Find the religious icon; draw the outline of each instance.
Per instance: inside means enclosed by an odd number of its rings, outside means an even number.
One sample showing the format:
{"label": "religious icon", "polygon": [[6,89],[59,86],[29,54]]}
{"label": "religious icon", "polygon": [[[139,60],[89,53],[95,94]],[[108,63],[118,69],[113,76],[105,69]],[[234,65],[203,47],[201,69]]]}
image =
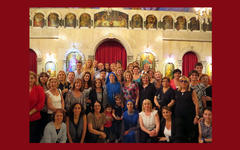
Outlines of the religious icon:
{"label": "religious icon", "polygon": [[206,73],[211,79],[212,75],[212,64],[207,64],[206,69]]}
{"label": "religious icon", "polygon": [[128,15],[124,13],[117,11],[113,11],[109,12],[103,11],[104,12],[100,12],[94,15],[94,26],[97,27],[128,27]]}
{"label": "religious icon", "polygon": [[146,29],[153,28],[157,28],[157,18],[153,15],[149,15],[148,17],[147,15],[146,22]]}
{"label": "religious icon", "polygon": [[165,67],[165,76],[171,79],[173,79],[173,78],[174,64],[172,63],[167,63]]}
{"label": "religious icon", "polygon": [[89,14],[85,13],[81,15],[80,18],[79,23],[80,21],[79,26],[82,27],[89,27],[90,29],[91,25],[91,16]]}
{"label": "religious icon", "polygon": [[43,27],[44,25],[44,15],[41,13],[37,13],[34,17],[34,27]]}
{"label": "religious icon", "polygon": [[48,61],[45,66],[46,73],[47,71],[48,73],[51,77],[55,77],[56,75],[56,66],[54,62],[52,61]]}
{"label": "religious icon", "polygon": [[51,27],[58,27],[59,25],[59,21],[58,14],[54,13],[50,13],[52,14],[49,14],[48,19],[48,26]]}
{"label": "religious icon", "polygon": [[164,31],[166,29],[173,29],[173,18],[170,16],[165,16],[163,19],[163,27]]}
{"label": "religious icon", "polygon": [[76,52],[73,52],[69,54],[68,53],[67,60],[66,66],[67,64],[66,69],[67,67],[67,72],[71,72],[76,70],[76,66],[77,62],[81,60],[82,59],[80,54]]}
{"label": "religious icon", "polygon": [[186,19],[182,16],[181,16],[177,18],[177,23],[176,21],[175,28],[178,30],[186,30]]}
{"label": "religious icon", "polygon": [[154,69],[155,67],[155,58],[153,54],[151,53],[143,53],[140,57],[140,67],[143,68],[144,64],[148,63],[150,66],[150,68]]}
{"label": "religious icon", "polygon": [[190,22],[188,26],[188,27],[191,31],[196,30],[200,30],[199,22],[200,21],[195,18],[197,17],[192,17],[190,20]]}
{"label": "religious icon", "polygon": [[65,27],[76,27],[76,16],[74,14],[70,13],[66,15],[65,20]]}
{"label": "religious icon", "polygon": [[143,19],[139,14],[135,14],[137,15],[132,16],[132,23],[131,27],[134,28],[142,28],[143,26]]}

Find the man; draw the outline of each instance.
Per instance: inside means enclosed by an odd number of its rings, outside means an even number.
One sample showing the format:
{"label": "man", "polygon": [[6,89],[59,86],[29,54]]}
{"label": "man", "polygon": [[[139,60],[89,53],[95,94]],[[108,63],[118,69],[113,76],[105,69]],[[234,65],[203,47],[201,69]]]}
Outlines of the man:
{"label": "man", "polygon": [[100,78],[100,71],[104,69],[104,67],[103,63],[98,63],[97,67],[98,66],[97,72],[96,70],[95,73],[95,79],[98,78]]}
{"label": "man", "polygon": [[82,62],[80,61],[78,61],[76,67],[77,65],[77,68],[74,73],[75,73],[75,79],[80,78],[82,78],[83,75],[82,70]]}
{"label": "man", "polygon": [[93,62],[94,71],[96,72],[98,70],[97,66],[98,68],[98,61],[95,59]]}
{"label": "man", "polygon": [[103,70],[100,70],[100,77],[99,77],[102,81],[102,85],[105,86],[105,82],[107,78],[108,74],[108,72],[107,74],[105,69],[101,69]]}
{"label": "man", "polygon": [[[198,80],[200,83],[200,78],[202,75],[203,66],[202,63],[199,62],[195,64],[195,66],[194,70],[196,70],[198,72],[199,76]],[[211,80],[209,76],[208,77],[208,81],[210,81],[207,83],[211,85]]]}
{"label": "man", "polygon": [[116,63],[116,68],[122,68],[122,64],[121,60],[117,60]]}
{"label": "man", "polygon": [[145,63],[143,67],[143,69],[141,73],[141,75],[145,74],[146,73],[150,70],[150,65],[147,63]]}

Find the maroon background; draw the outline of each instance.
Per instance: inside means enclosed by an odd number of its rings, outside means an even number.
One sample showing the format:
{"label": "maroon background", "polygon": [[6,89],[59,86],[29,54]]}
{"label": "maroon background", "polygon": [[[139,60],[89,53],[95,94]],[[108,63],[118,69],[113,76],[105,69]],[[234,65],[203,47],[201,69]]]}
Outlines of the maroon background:
{"label": "maroon background", "polygon": [[[87,0],[63,0],[59,1],[53,0],[49,1],[45,0],[24,0],[18,1],[6,0],[1,2],[1,77],[2,81],[1,92],[1,132],[1,148],[41,150],[48,149],[83,149],[101,149],[99,148],[121,150],[132,149],[136,150],[143,149],[180,149],[191,150],[216,149],[224,149],[237,148],[239,143],[239,130],[238,115],[235,119],[235,115],[238,114],[239,100],[238,92],[239,86],[238,77],[238,56],[239,46],[234,44],[239,44],[239,31],[237,22],[239,17],[233,15],[238,14],[239,4],[235,4],[233,0],[224,1],[220,1],[216,4],[216,0],[155,0],[151,4],[149,0],[101,0],[97,1]],[[76,144],[28,144],[28,73],[29,65],[28,67],[29,33],[29,7],[54,7],[58,7],[62,6],[67,7],[97,7],[101,6],[136,7],[141,7],[145,6],[150,7],[180,7],[213,6],[213,100],[213,144],[117,144],[86,144],[82,145]],[[227,43],[229,39],[231,43]]]}

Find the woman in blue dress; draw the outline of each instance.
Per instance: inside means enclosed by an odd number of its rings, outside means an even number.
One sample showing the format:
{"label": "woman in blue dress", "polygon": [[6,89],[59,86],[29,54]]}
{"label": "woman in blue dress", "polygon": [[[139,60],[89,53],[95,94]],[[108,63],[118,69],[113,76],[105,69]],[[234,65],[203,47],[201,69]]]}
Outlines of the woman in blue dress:
{"label": "woman in blue dress", "polygon": [[116,75],[113,72],[109,73],[109,74],[106,81],[106,87],[107,93],[108,103],[113,106],[115,104],[115,100],[114,98],[116,95],[121,93],[121,88],[120,84],[117,79]]}
{"label": "woman in blue dress", "polygon": [[134,105],[134,101],[130,100],[128,100],[127,103],[127,109],[124,113],[123,115],[122,126],[122,131],[121,142],[124,143],[138,143],[138,117],[139,119],[138,111],[134,109],[135,103]]}

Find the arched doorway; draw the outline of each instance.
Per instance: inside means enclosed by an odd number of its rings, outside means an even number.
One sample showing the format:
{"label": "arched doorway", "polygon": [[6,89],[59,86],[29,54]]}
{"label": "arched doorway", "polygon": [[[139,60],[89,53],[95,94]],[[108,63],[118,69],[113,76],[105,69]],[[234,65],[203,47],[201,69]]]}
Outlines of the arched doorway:
{"label": "arched doorway", "polygon": [[37,73],[37,56],[35,52],[31,49],[29,49],[29,70],[34,72]]}
{"label": "arched doorway", "polygon": [[96,51],[95,58],[98,62],[105,63],[116,63],[117,60],[121,60],[122,61],[122,65],[123,69],[126,69],[127,61],[127,54],[125,49],[121,43],[115,40],[107,40],[98,46],[98,47]]}
{"label": "arched doorway", "polygon": [[185,53],[182,59],[183,60],[182,63],[182,69],[183,75],[188,76],[189,72],[193,70],[195,65],[198,61],[198,59],[195,53],[193,52],[188,52],[186,53]]}

